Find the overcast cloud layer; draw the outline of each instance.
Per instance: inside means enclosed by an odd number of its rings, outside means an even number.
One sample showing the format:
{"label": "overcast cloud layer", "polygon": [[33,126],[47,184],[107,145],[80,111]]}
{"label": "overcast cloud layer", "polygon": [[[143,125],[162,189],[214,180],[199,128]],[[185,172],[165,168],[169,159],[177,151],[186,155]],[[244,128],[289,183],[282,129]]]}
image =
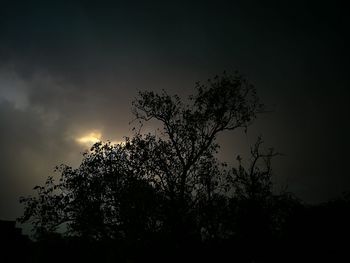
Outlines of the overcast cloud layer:
{"label": "overcast cloud layer", "polygon": [[348,68],[349,54],[346,33],[348,20],[345,8],[335,2],[324,4],[317,2],[306,4],[302,1],[293,1],[261,3],[252,1],[192,2],[167,1],[128,4],[122,2],[91,4],[75,1],[26,1],[20,5],[8,0],[0,9],[0,218],[13,219],[21,214],[22,209],[18,202],[19,196],[29,194],[34,185],[41,183],[51,174],[55,165],[62,163],[77,165],[81,159],[81,154],[88,146],[77,143],[77,138],[93,132],[99,132],[104,140],[121,141],[123,136],[130,135],[131,102],[139,90],[165,90],[185,96],[193,92],[194,83],[225,71],[239,70],[256,86],[262,101],[276,111],[259,118],[245,136],[243,132],[221,137],[222,147],[221,159],[228,161],[234,160],[237,153],[246,153],[248,147],[259,134],[263,135],[267,146],[272,146],[286,155],[275,161],[275,173],[279,185],[289,184],[289,189],[308,202],[318,202],[340,195],[341,191],[350,190],[350,181],[346,167],[349,143],[349,83]]}

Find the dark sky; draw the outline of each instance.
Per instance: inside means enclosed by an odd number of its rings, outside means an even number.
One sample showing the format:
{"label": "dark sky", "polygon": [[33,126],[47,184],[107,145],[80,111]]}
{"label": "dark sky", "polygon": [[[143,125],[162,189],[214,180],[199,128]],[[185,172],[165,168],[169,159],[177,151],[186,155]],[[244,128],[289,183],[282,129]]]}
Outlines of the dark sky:
{"label": "dark sky", "polygon": [[349,145],[349,67],[348,10],[337,1],[126,1],[95,1],[60,1],[1,1],[0,16],[0,219],[13,219],[21,214],[22,209],[18,202],[19,196],[29,194],[34,184],[41,184],[58,163],[77,165],[81,159],[81,152],[89,146],[83,139],[90,134],[105,140],[120,141],[124,135],[131,135],[131,102],[138,90],[166,90],[172,94],[188,95],[193,92],[195,81],[205,80],[224,71],[240,70],[255,86],[262,101],[275,112],[261,116],[245,136],[242,130],[219,138],[223,145],[221,159],[228,161],[234,160],[237,153],[246,153],[248,147],[258,135],[262,135],[267,146],[272,146],[286,155],[275,160],[275,175],[279,187],[288,184],[290,190],[308,202],[319,202],[340,195],[342,191],[350,190],[350,178],[347,168]]}

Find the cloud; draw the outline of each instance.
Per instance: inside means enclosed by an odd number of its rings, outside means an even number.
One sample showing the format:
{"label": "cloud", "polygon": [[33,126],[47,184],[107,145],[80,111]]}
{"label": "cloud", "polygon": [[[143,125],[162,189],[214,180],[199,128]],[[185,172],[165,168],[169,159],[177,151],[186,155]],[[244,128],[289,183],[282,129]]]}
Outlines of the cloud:
{"label": "cloud", "polygon": [[[56,165],[63,163],[75,166],[79,164],[82,157],[81,153],[91,146],[93,141],[82,143],[77,142],[77,139],[88,135],[93,131],[99,131],[98,139],[114,141],[120,141],[125,134],[129,131],[128,127],[130,104],[126,108],[126,95],[116,91],[109,85],[107,89],[95,90],[90,86],[78,85],[64,78],[59,74],[38,69],[30,74],[25,74],[18,68],[7,65],[0,65],[0,144],[2,149],[0,153],[0,218],[14,219],[22,213],[18,200],[20,196],[31,194],[34,185],[43,183],[46,177],[53,174],[53,170]],[[122,99],[125,103],[115,103]],[[116,93],[120,93],[120,97],[115,97]]]}
{"label": "cloud", "polygon": [[16,109],[24,110],[27,108],[28,104],[28,98],[26,92],[26,84],[15,72],[11,71],[6,71],[2,70],[4,71],[0,71],[0,101],[7,101],[13,104]]}
{"label": "cloud", "polygon": [[[52,174],[53,168],[60,162],[77,163],[80,157],[81,149],[66,135],[70,133],[70,125],[64,117],[64,102],[59,107],[59,101],[62,90],[58,87],[56,82],[51,79],[34,77],[29,79],[22,78],[16,72],[2,70],[0,73],[0,84],[1,88],[0,99],[0,144],[2,149],[0,152],[0,183],[1,187],[0,196],[0,218],[13,218],[19,215],[20,209],[17,203],[19,196],[28,194],[35,184],[41,184],[46,177]],[[33,93],[38,92],[42,85],[52,92],[46,96],[48,101],[33,100]]]}

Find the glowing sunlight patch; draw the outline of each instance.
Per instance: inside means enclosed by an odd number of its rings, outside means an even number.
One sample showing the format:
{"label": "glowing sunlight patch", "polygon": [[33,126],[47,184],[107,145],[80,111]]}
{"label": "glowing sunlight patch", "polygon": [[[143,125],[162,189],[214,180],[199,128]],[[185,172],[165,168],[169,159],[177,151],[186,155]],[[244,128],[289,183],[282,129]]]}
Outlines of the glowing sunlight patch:
{"label": "glowing sunlight patch", "polygon": [[76,139],[77,142],[81,144],[87,145],[91,145],[97,142],[101,141],[102,135],[100,132],[92,132],[88,134]]}

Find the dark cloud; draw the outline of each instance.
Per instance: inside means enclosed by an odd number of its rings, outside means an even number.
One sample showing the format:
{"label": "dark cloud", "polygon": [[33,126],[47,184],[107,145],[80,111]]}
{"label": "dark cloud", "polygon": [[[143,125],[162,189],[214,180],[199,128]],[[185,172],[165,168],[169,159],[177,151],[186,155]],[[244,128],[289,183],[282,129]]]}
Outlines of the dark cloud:
{"label": "dark cloud", "polygon": [[63,162],[78,164],[84,147],[76,143],[76,138],[94,130],[100,131],[104,139],[119,140],[125,135],[130,135],[131,103],[138,90],[165,90],[182,95],[190,95],[197,80],[204,80],[224,70],[229,72],[237,69],[245,74],[256,86],[261,99],[275,112],[260,117],[246,135],[238,133],[220,138],[223,143],[221,158],[231,162],[236,154],[244,152],[259,134],[263,135],[267,144],[284,153],[275,163],[276,177],[280,184],[288,183],[291,190],[308,201],[314,202],[333,197],[350,187],[345,167],[347,154],[349,127],[347,115],[349,111],[348,40],[345,33],[349,19],[343,6],[336,2],[324,4],[313,1],[263,1],[181,1],[171,2],[167,1],[128,3],[120,1],[93,3],[89,1],[26,1],[20,5],[4,0],[0,13],[0,142],[2,149],[0,153],[0,217],[13,218],[21,213],[17,201],[19,196],[30,193],[32,186],[43,181],[56,164]]}

